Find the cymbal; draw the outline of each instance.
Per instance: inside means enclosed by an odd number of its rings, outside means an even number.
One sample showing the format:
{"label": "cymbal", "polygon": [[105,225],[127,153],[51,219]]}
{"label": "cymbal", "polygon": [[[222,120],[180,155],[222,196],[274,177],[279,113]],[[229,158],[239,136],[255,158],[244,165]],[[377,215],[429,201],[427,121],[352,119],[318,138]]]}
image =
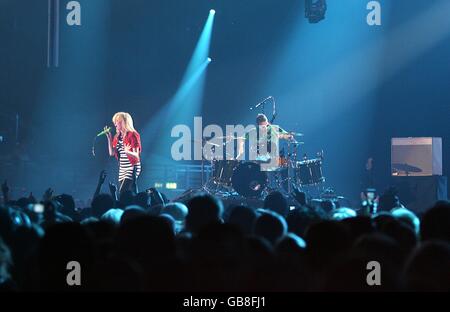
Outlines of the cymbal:
{"label": "cymbal", "polygon": [[217,147],[221,145],[219,144],[218,144],[207,141],[205,144],[205,145],[209,145],[216,146]]}
{"label": "cymbal", "polygon": [[395,163],[391,165],[393,166],[392,167],[397,170],[407,172],[414,172],[412,173],[422,172],[422,169],[421,169],[417,167],[406,164]]}
{"label": "cymbal", "polygon": [[226,136],[220,136],[216,137],[213,138],[217,139],[221,139],[236,140],[241,139],[246,140],[246,138],[244,137],[227,136]]}
{"label": "cymbal", "polygon": [[191,142],[203,144],[208,145],[212,145],[218,147],[216,146],[220,146],[220,144],[213,143],[208,141],[204,140],[204,142],[197,140],[191,140]]}

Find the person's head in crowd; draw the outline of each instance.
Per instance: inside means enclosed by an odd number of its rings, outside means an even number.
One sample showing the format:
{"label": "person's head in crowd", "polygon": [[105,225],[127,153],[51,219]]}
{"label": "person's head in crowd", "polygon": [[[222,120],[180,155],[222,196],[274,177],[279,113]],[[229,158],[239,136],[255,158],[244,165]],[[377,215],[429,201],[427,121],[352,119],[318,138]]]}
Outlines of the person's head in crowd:
{"label": "person's head in crowd", "polygon": [[294,233],[288,233],[280,240],[279,240],[276,246],[276,266],[275,271],[279,281],[283,281],[276,287],[281,291],[292,291],[290,292],[304,291],[308,290],[309,284],[308,282],[310,273],[307,265],[306,252],[306,242]]}
{"label": "person's head in crowd", "polygon": [[93,241],[96,249],[95,250],[97,258],[106,256],[106,257],[110,256],[111,246],[116,234],[118,226],[110,222],[102,220],[98,220],[94,222],[87,222],[82,224],[85,229],[90,237]]}
{"label": "person's head in crowd", "polygon": [[363,235],[357,239],[351,251],[352,255],[357,255],[355,256],[369,258],[373,260],[376,260],[382,264],[389,264],[390,268],[394,267],[399,270],[404,260],[404,254],[400,247],[400,244],[393,238],[389,236],[382,233],[372,233],[370,234]]}
{"label": "person's head in crowd", "polygon": [[409,226],[414,232],[417,235],[419,235],[420,229],[420,221],[418,217],[410,210],[404,207],[400,207],[402,208],[394,208],[391,212],[392,216]]}
{"label": "person's head in crowd", "polygon": [[195,251],[196,255],[201,257],[199,260],[203,262],[208,258],[215,263],[239,265],[239,261],[243,254],[244,242],[244,238],[243,234],[238,227],[230,224],[214,222],[202,227],[194,241],[195,245]]}
{"label": "person's head in crowd", "polygon": [[45,201],[44,205],[43,220],[42,224],[45,228],[46,227],[54,223],[65,222],[71,222],[72,220],[71,218],[59,212],[62,209],[62,205],[56,200],[52,200]]}
{"label": "person's head in crowd", "polygon": [[125,209],[127,206],[134,205],[135,203],[135,195],[133,191],[129,190],[125,191],[120,194],[119,203],[119,208]]}
{"label": "person's head in crowd", "polygon": [[170,265],[175,259],[176,254],[175,235],[167,221],[160,217],[152,216],[147,214],[138,216],[122,223],[118,230],[116,242],[116,249],[119,257],[132,260],[141,266],[145,274],[146,284],[149,290],[160,290],[162,291],[172,289],[174,281],[171,277],[173,273],[177,268]]}
{"label": "person's head in crowd", "polygon": [[280,239],[286,235],[288,227],[286,222],[284,218],[279,214],[271,210],[267,210],[266,212],[257,217],[254,227],[254,234],[262,237],[266,239],[274,246]]}
{"label": "person's head in crowd", "polygon": [[151,204],[150,208],[150,212],[151,214],[156,216],[160,214],[165,204],[169,202],[164,194],[156,189],[157,188],[149,188],[147,191],[150,197]]}
{"label": "person's head in crowd", "polygon": [[171,215],[163,213],[158,216],[158,217],[162,219],[163,221],[167,223],[173,232],[173,233],[177,234],[177,230],[175,222],[176,222],[174,218]]}
{"label": "person's head in crowd", "polygon": [[3,240],[1,236],[0,237],[0,291],[2,288],[2,284],[3,284],[9,281],[11,277],[10,270],[13,264],[13,261],[11,252],[9,248]]}
{"label": "person's head in crowd", "polygon": [[435,239],[444,240],[442,241],[450,242],[450,201],[438,201],[433,207],[424,213],[420,227],[421,239],[424,241]]}
{"label": "person's head in crowd", "polygon": [[386,211],[379,211],[381,212],[377,212],[376,215],[372,216],[372,221],[376,229],[379,230],[384,226],[384,224],[388,223],[397,219],[394,218],[391,213]]}
{"label": "person's head in crowd", "polygon": [[331,214],[336,208],[336,206],[334,202],[330,200],[322,200],[320,203],[320,208],[321,206],[322,210],[329,214]]}
{"label": "person's head in crowd", "polygon": [[147,210],[151,207],[151,197],[149,193],[144,191],[145,192],[139,192],[135,197],[135,204]]}
{"label": "person's head in crowd", "polygon": [[292,194],[300,206],[304,206],[308,204],[307,196],[306,192],[299,190],[298,187],[294,186],[293,185],[293,190]]}
{"label": "person's head in crowd", "polygon": [[16,249],[16,247],[23,248],[23,246],[28,245],[32,245],[39,242],[39,240],[43,237],[45,233],[43,228],[39,225],[34,223],[30,226],[21,226],[16,229],[14,234],[15,236],[15,243],[13,247]]}
{"label": "person's head in crowd", "polygon": [[7,242],[5,243],[9,243],[13,240],[13,236],[14,224],[10,216],[10,209],[12,208],[6,207],[1,207],[0,205],[0,237],[1,237]]}
{"label": "person's head in crowd", "polygon": [[343,220],[348,218],[352,218],[357,216],[357,214],[354,209],[343,207],[341,208],[335,209],[335,210],[331,212],[331,219],[334,220]]}
{"label": "person's head in crowd", "polygon": [[287,200],[281,192],[277,191],[272,191],[274,192],[269,193],[264,200],[264,208],[275,212],[279,214],[284,217],[286,217],[289,211],[288,203]]}
{"label": "person's head in crowd", "polygon": [[257,216],[257,217],[263,214],[267,211],[267,209],[261,208],[257,208],[256,210],[255,208],[255,212]]}
{"label": "person's head in crowd", "polygon": [[13,259],[14,264],[12,272],[13,274],[13,278],[19,290],[26,290],[26,286],[29,284],[30,278],[30,271],[36,270],[36,266],[34,260],[35,253],[44,234],[42,227],[37,224],[32,224],[31,227],[25,226],[20,226],[14,230],[14,243],[9,244]]}
{"label": "person's head in crowd", "polygon": [[42,203],[36,203],[34,204],[28,204],[26,208],[22,210],[29,218],[32,223],[34,223],[38,224],[42,221],[42,217],[43,217],[39,210],[42,209],[43,205]]}
{"label": "person's head in crowd", "polygon": [[410,256],[405,267],[404,274],[405,290],[410,291],[433,291],[446,292],[450,291],[450,245],[447,241],[427,241],[419,245]]}
{"label": "person's head in crowd", "polygon": [[178,233],[185,227],[185,223],[186,217],[188,213],[188,209],[186,205],[182,203],[178,202],[172,202],[174,203],[169,203],[165,204],[161,211],[161,214],[165,214],[169,215],[174,219],[175,223],[175,229],[176,233]]}
{"label": "person's head in crowd", "polygon": [[164,205],[165,204],[166,204],[170,202],[170,201],[165,193],[160,192],[160,196],[162,197]]}
{"label": "person's head in crowd", "polygon": [[77,214],[75,208],[75,202],[72,196],[67,194],[63,194],[56,196],[54,199],[58,201],[62,206],[60,212],[65,215],[73,219],[78,219]]}
{"label": "person's head in crowd", "polygon": [[267,261],[265,264],[271,261],[274,256],[274,246],[266,239],[260,236],[254,235],[250,235],[245,238],[246,250],[247,255],[249,258],[249,263],[256,266],[262,262]]}
{"label": "person's head in crowd", "polygon": [[405,258],[413,249],[416,246],[418,238],[412,227],[405,222],[395,219],[395,220],[385,223],[381,229],[381,233],[385,234],[395,240],[399,245],[399,247]]}
{"label": "person's head in crowd", "polygon": [[169,201],[166,195],[155,188],[150,188],[146,191],[150,194],[151,200],[151,204],[154,205],[164,205],[164,204],[169,202]]}
{"label": "person's head in crowd", "polygon": [[9,209],[10,217],[13,222],[13,224],[14,228],[21,227],[21,226],[26,227],[30,227],[32,226],[32,222],[27,214],[21,210],[15,209]]}
{"label": "person's head in crowd", "polygon": [[389,187],[379,198],[378,205],[378,211],[390,211],[393,209],[401,206],[400,200],[397,194],[397,190],[393,187]]}
{"label": "person's head in crowd", "polygon": [[57,209],[62,206],[59,202],[52,200],[48,200],[43,203],[44,206],[41,223],[43,226],[47,225],[51,223],[55,223],[57,218]]}
{"label": "person's head in crowd", "polygon": [[131,220],[142,216],[147,215],[147,214],[146,210],[139,206],[135,205],[129,205],[131,206],[126,207],[121,216],[120,223],[121,224],[123,224]]}
{"label": "person's head in crowd", "polygon": [[15,205],[23,209],[25,209],[29,204],[33,204],[35,202],[29,197],[21,197],[23,198],[19,198],[15,203]]}
{"label": "person's head in crowd", "polygon": [[110,209],[103,214],[100,219],[104,221],[108,222],[115,225],[119,225],[122,215],[125,212],[121,209],[117,208],[114,208]]}
{"label": "person's head in crowd", "polygon": [[92,213],[92,207],[89,206],[79,210],[78,212],[79,216],[79,220],[82,220],[89,217],[94,216]]}
{"label": "person's head in crowd", "polygon": [[94,217],[91,216],[91,217],[86,218],[80,221],[80,224],[83,225],[94,223],[98,222],[99,220],[98,218]]}
{"label": "person's head in crowd", "polygon": [[290,211],[287,217],[287,222],[289,231],[294,233],[301,237],[304,237],[305,231],[310,225],[320,221],[327,217],[325,213],[321,209],[317,209],[312,206],[304,206]]}
{"label": "person's head in crowd", "polygon": [[347,227],[343,224],[337,221],[331,220],[325,220],[311,225],[307,230],[305,234],[305,238],[307,246],[306,251],[311,265],[319,270],[330,262],[346,253],[351,243],[350,233]]}
{"label": "person's head in crowd", "polygon": [[254,224],[257,217],[256,212],[252,208],[245,206],[236,206],[231,209],[230,215],[229,213],[228,223],[233,224],[239,227],[242,232],[246,235],[250,235],[253,231]]}
{"label": "person's head in crowd", "polygon": [[111,195],[107,194],[99,194],[99,195],[95,197],[92,201],[91,206],[91,213],[93,217],[95,217],[99,218],[107,211],[112,208],[114,208],[114,201]]}
{"label": "person's head in crowd", "polygon": [[274,285],[271,273],[276,265],[276,256],[273,245],[261,236],[251,235],[244,238],[245,247],[244,256],[244,267],[251,278],[246,283],[251,290],[258,291],[269,291],[273,289]]}
{"label": "person's head in crowd", "polygon": [[191,248],[192,261],[197,271],[192,277],[195,290],[223,291],[240,290],[242,275],[238,273],[243,261],[245,257],[244,249],[245,241],[243,234],[236,226],[230,224],[216,223],[207,224],[201,228],[197,235],[193,238]]}
{"label": "person's head in crowd", "polygon": [[193,233],[198,233],[199,230],[204,226],[211,223],[218,223],[222,222],[223,206],[222,202],[217,198],[208,194],[203,194],[194,197],[188,201],[187,205],[188,209],[188,213],[186,217],[186,230],[187,230]]}
{"label": "person's head in crowd", "polygon": [[348,228],[351,239],[353,242],[363,235],[373,233],[375,230],[375,228],[370,217],[366,216],[355,216],[357,217],[346,218],[341,221],[344,225]]}
{"label": "person's head in crowd", "polygon": [[306,248],[306,243],[304,239],[294,233],[290,232],[289,232],[278,242],[277,247],[277,249],[282,248],[288,248],[292,249],[294,248],[298,249],[302,249]]}
{"label": "person's head in crowd", "polygon": [[0,235],[4,238],[9,235],[10,231],[11,233],[13,229],[13,223],[10,217],[10,209],[12,209],[12,208],[0,206]]}
{"label": "person's head in crowd", "polygon": [[81,210],[87,207],[87,206],[85,202],[85,200],[78,198],[74,199],[75,201],[75,209]]}

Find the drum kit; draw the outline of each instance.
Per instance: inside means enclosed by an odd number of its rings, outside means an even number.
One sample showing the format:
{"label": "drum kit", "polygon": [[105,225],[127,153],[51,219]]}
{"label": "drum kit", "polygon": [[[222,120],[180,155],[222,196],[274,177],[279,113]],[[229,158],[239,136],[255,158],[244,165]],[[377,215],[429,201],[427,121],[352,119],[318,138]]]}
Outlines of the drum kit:
{"label": "drum kit", "polygon": [[[323,156],[323,152],[317,153],[317,157],[313,159],[308,159],[305,154],[300,161],[297,157],[300,148],[304,143],[295,140],[295,136],[303,136],[301,133],[292,133],[292,138],[287,141],[287,154],[281,153],[276,160],[277,167],[271,168],[263,168],[262,164],[267,163],[267,158],[263,157],[258,157],[253,161],[248,161],[232,159],[215,159],[211,160],[212,173],[210,178],[203,186],[204,190],[217,196],[228,196],[239,195],[246,198],[260,198],[266,195],[271,191],[276,190],[290,194],[293,188],[301,189],[307,187],[315,186],[320,187],[325,181],[322,171]],[[240,137],[222,137],[225,138],[224,146]]]}

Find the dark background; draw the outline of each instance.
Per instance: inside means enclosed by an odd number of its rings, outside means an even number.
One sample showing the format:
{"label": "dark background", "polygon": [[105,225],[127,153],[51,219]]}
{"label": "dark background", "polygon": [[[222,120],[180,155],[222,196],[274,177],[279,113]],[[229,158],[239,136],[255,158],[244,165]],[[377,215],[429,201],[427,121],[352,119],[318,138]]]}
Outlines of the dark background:
{"label": "dark background", "polygon": [[[366,0],[328,0],[326,19],[317,24],[311,24],[304,18],[304,0],[191,0],[81,0],[82,26],[70,28],[65,22],[67,1],[61,1],[60,67],[47,69],[47,0],[0,0],[0,133],[5,139],[0,145],[1,157],[0,178],[7,178],[19,192],[31,190],[38,194],[51,185],[57,193],[68,192],[87,198],[92,193],[100,170],[109,167],[111,180],[115,180],[115,160],[108,157],[104,136],[96,140],[96,158],[91,153],[92,139],[118,110],[131,112],[138,132],[155,122],[155,115],[176,93],[210,9],[216,10],[210,53],[213,60],[207,69],[202,106],[204,124],[248,124],[254,122],[254,112],[248,108],[270,95],[275,97],[278,110],[276,122],[287,129],[304,133],[302,152],[313,158],[320,149],[325,152],[324,171],[328,185],[347,197],[357,196],[366,158],[374,157],[380,191],[389,183],[390,137],[434,136],[443,138],[444,174],[448,175],[450,96],[450,32],[448,1],[382,0],[382,27],[369,27],[366,22]],[[153,137],[172,139],[169,132],[157,128],[143,135],[143,159],[144,173],[140,180],[142,188],[151,183],[146,178],[145,165],[161,160],[153,156]],[[15,114],[20,116],[19,138],[15,138]]]}

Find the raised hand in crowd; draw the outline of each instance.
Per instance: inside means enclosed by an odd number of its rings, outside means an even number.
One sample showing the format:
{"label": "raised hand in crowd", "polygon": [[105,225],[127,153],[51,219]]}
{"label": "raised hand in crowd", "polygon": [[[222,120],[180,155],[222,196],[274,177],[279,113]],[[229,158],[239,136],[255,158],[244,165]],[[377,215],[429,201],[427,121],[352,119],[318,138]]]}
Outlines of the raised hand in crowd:
{"label": "raised hand in crowd", "polygon": [[97,197],[99,195],[102,185],[103,185],[106,178],[106,170],[102,170],[100,173],[97,185],[93,198]]}
{"label": "raised hand in crowd", "polygon": [[116,204],[118,202],[117,193],[117,187],[114,183],[110,182],[109,183],[109,187],[110,193],[113,198]]}
{"label": "raised hand in crowd", "polygon": [[48,188],[44,193],[43,196],[43,200],[44,202],[47,201],[51,200],[53,196],[54,190],[52,188]]}

